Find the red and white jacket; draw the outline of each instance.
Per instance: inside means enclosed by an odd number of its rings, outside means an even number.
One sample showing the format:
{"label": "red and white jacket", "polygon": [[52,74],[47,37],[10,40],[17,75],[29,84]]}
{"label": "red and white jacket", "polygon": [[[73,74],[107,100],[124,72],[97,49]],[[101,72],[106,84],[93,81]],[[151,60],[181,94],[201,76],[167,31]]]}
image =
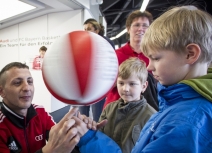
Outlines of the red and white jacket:
{"label": "red and white jacket", "polygon": [[46,144],[46,140],[48,140],[48,138],[49,132],[51,128],[55,123],[52,117],[47,113],[43,107],[38,105],[32,104],[28,109],[27,115],[26,117],[19,115],[14,112],[3,102],[1,106],[0,107],[0,153],[34,153],[39,150]]}

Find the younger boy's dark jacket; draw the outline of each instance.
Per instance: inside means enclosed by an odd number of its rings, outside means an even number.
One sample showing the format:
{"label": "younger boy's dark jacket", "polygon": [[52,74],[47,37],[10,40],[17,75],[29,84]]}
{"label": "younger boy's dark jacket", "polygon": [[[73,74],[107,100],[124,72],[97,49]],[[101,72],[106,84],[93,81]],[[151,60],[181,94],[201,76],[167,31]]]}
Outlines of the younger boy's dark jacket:
{"label": "younger boy's dark jacket", "polygon": [[123,153],[130,153],[131,151],[138,139],[141,131],[146,122],[148,121],[152,114],[156,113],[156,110],[147,103],[146,99],[142,96],[140,97],[142,98],[138,101],[134,101],[126,103],[121,98],[118,100],[107,105],[105,109],[103,111],[100,117],[99,122],[103,120],[103,119],[107,119],[108,123],[101,129],[99,130],[101,131],[113,139],[119,145],[122,150]]}

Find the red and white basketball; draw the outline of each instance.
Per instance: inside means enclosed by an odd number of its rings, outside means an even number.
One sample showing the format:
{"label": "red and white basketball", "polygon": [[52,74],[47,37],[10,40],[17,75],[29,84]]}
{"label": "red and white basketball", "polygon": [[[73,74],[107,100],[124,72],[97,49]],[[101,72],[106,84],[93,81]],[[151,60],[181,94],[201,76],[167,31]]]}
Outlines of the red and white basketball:
{"label": "red and white basketball", "polygon": [[76,105],[88,105],[97,102],[106,96],[106,95],[115,83],[118,71],[118,61],[114,50],[110,43],[102,37],[96,34],[91,32],[81,31],[75,31],[61,37],[54,42],[51,47],[45,55],[43,62],[42,69],[42,73],[45,84],[52,95],[59,100],[65,103]]}

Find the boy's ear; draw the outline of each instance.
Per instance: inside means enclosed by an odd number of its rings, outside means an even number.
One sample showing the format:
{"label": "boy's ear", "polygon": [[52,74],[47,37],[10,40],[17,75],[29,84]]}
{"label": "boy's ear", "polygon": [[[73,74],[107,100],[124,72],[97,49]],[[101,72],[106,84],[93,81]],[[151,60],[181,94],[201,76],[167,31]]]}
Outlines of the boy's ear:
{"label": "boy's ear", "polygon": [[143,88],[141,92],[144,93],[148,85],[148,81],[145,81],[142,85]]}
{"label": "boy's ear", "polygon": [[188,64],[192,64],[196,62],[199,58],[201,53],[201,49],[200,49],[199,45],[198,45],[194,43],[190,43],[192,44],[188,44],[186,47],[186,51],[187,61]]}

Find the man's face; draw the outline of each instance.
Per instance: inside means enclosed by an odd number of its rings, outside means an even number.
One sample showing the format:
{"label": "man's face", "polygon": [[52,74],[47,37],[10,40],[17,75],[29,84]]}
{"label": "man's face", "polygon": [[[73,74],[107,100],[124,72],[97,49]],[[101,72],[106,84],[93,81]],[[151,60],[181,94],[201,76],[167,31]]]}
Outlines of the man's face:
{"label": "man's face", "polygon": [[117,86],[118,92],[120,96],[124,101],[125,103],[133,101],[137,101],[140,100],[141,96],[141,93],[144,92],[147,86],[147,81],[146,81],[143,83],[141,83],[141,82],[136,75],[132,74],[128,79],[123,79],[120,77],[118,77],[117,82]]}
{"label": "man's face", "polygon": [[4,101],[8,107],[18,114],[26,116],[27,110],[30,106],[33,98],[34,92],[33,78],[32,77],[28,69],[24,68],[18,68],[14,67],[10,69],[3,74],[5,79],[5,85],[1,86],[0,87],[0,93]]}

